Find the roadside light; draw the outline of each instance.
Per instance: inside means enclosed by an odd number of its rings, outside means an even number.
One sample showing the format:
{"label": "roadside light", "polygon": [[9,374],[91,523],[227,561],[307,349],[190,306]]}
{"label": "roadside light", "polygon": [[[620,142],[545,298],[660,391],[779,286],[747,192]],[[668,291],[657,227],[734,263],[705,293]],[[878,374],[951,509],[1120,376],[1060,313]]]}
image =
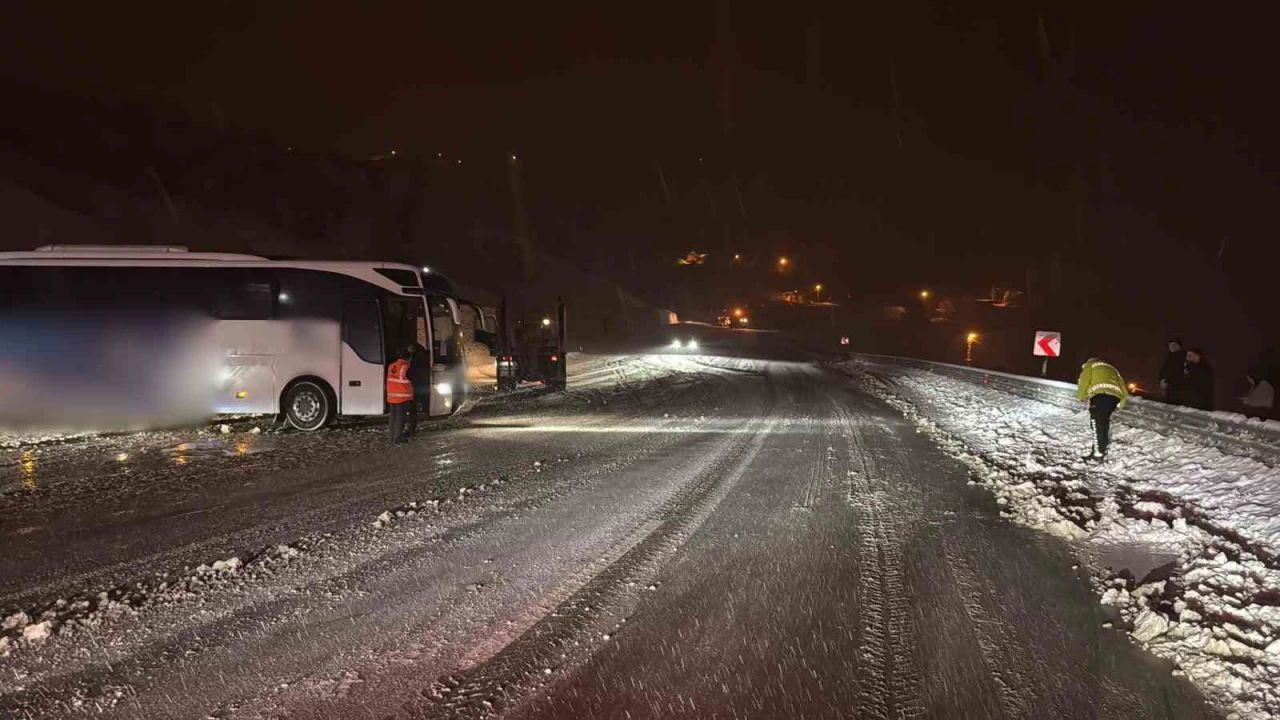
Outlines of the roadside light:
{"label": "roadside light", "polygon": [[511,160],[514,161],[512,162],[517,161],[517,157],[514,153],[512,156],[511,154]]}
{"label": "roadside light", "polygon": [[430,267],[424,266],[422,269],[423,274],[429,274],[431,271]]}
{"label": "roadside light", "polygon": [[790,263],[789,259],[785,256],[779,258],[778,262],[779,268],[786,268]]}
{"label": "roadside light", "polygon": [[741,255],[739,254],[734,254],[733,256],[733,260],[736,261],[740,261],[741,259]]}
{"label": "roadside light", "polygon": [[968,343],[975,343],[979,339],[979,335],[975,332],[969,332],[966,339]]}
{"label": "roadside light", "polygon": [[541,321],[541,325],[544,327],[549,327],[551,324],[551,319],[548,317],[544,317]]}
{"label": "roadside light", "polygon": [[392,156],[396,155],[396,149],[395,151],[394,149],[390,151],[390,153]]}
{"label": "roadside light", "polygon": [[733,312],[734,316],[737,318],[741,318],[743,315],[743,310],[740,308],[735,308]]}
{"label": "roadside light", "polygon": [[930,296],[930,290],[921,290],[919,295],[922,300],[927,300]]}
{"label": "roadside light", "polygon": [[1137,383],[1132,382],[1128,384],[1128,389],[1130,393],[1135,393],[1139,390]]}
{"label": "roadside light", "polygon": [[823,284],[816,284],[814,288],[816,292],[821,292],[823,288]]}

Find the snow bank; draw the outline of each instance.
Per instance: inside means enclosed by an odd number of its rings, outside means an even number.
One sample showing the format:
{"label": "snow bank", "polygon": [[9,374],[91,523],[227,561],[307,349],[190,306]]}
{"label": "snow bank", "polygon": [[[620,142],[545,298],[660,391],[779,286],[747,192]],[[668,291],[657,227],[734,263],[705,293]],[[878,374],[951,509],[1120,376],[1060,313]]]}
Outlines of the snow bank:
{"label": "snow bank", "polygon": [[[1247,453],[1231,454],[1212,436],[1201,444],[1174,430],[1162,433],[1151,423],[1127,424],[1137,414],[1121,410],[1115,418],[1109,459],[1098,466],[1079,461],[1092,447],[1088,413],[1053,396],[1044,401],[926,369],[864,361],[849,365],[860,384],[913,419],[919,429],[972,469],[974,480],[994,492],[1003,516],[1078,543],[1092,554],[1120,546],[1142,547],[1174,560],[1158,577],[1137,577],[1123,566],[1097,588],[1102,603],[1113,608],[1133,639],[1173,663],[1228,713],[1241,717],[1280,717],[1280,469],[1264,461],[1280,454],[1280,447],[1259,447],[1256,435]],[[1044,389],[1056,394],[1062,389],[1047,381]]]}

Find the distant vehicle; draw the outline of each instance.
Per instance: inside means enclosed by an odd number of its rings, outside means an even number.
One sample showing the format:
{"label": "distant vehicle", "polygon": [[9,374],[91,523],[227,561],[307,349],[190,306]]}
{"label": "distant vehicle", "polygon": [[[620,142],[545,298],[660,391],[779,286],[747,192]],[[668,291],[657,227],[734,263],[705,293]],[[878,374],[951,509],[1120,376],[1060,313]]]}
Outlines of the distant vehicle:
{"label": "distant vehicle", "polygon": [[684,341],[676,337],[669,346],[670,350],[685,351],[697,351],[700,347],[698,341],[692,337]]}
{"label": "distant vehicle", "polygon": [[739,307],[732,310],[725,310],[717,318],[716,324],[722,327],[730,328],[736,326],[740,326],[744,327],[748,325],[750,320],[745,310]]}
{"label": "distant vehicle", "polygon": [[527,314],[513,313],[504,299],[499,305],[496,335],[489,336],[495,339],[498,349],[496,364],[497,389],[504,391],[514,390],[521,382],[540,382],[553,389],[564,390],[567,386],[567,358],[565,352],[566,328],[566,307],[562,300],[557,300],[554,315]]}
{"label": "distant vehicle", "polygon": [[[90,315],[98,326],[170,327],[156,319],[186,318],[187,327],[201,327],[199,353],[182,355],[192,369],[176,388],[198,397],[198,404],[208,414],[281,414],[291,426],[305,431],[321,429],[336,417],[385,414],[385,375],[387,363],[412,342],[423,346],[431,364],[431,392],[426,414],[433,417],[449,415],[461,401],[465,386],[456,379],[463,362],[455,299],[427,295],[418,267],[384,262],[275,260],[251,255],[189,252],[183,247],[54,245],[27,252],[0,252],[0,307],[12,317],[34,318],[23,328],[42,327],[44,338],[65,338],[67,324]],[[177,357],[179,335],[165,331],[143,346],[132,335],[103,333],[70,350],[86,368],[99,368],[101,349],[128,345],[121,352],[139,360]],[[0,375],[8,378],[37,376],[48,369],[37,354],[0,353]]]}

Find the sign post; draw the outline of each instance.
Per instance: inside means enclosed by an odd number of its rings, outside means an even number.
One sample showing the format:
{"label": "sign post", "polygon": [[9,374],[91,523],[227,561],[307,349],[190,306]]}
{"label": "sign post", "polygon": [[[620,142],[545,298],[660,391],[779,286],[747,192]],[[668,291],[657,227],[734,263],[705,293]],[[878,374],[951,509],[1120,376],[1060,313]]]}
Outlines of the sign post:
{"label": "sign post", "polygon": [[1047,377],[1047,371],[1049,358],[1059,357],[1061,353],[1061,333],[1050,331],[1036,331],[1033,349],[1034,356],[1045,358],[1042,364],[1041,373],[1043,377]]}

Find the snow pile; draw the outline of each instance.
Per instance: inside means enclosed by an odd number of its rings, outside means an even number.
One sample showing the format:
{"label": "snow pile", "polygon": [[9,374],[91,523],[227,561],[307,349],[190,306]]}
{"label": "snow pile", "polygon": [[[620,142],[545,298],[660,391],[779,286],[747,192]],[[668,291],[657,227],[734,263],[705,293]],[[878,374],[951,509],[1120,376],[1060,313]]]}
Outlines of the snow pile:
{"label": "snow pile", "polygon": [[1172,662],[1214,701],[1238,717],[1280,717],[1280,470],[1253,459],[1150,430],[1124,426],[1124,410],[1115,416],[1109,460],[1097,466],[1079,460],[1092,446],[1087,414],[918,369],[855,364],[855,376],[864,387],[904,413],[922,431],[972,470],[973,481],[992,491],[1004,517],[1084,545],[1093,555],[1118,547],[1140,547],[1173,559],[1171,566],[1138,579],[1124,567],[1095,589],[1133,640]]}
{"label": "snow pile", "polygon": [[57,600],[40,610],[12,612],[0,624],[0,656],[7,656],[12,650],[41,643],[56,635],[62,637],[74,637],[82,631],[92,631],[117,618],[134,615],[147,608],[169,605],[189,600],[211,590],[244,588],[260,577],[272,574],[301,555],[298,548],[288,545],[278,545],[265,549],[247,562],[235,556],[200,565],[175,576],[163,576],[151,581],[121,586],[92,595]]}
{"label": "snow pile", "polygon": [[[184,602],[198,601],[214,591],[246,592],[302,557],[314,554],[334,539],[329,533],[308,534],[290,544],[274,545],[246,555],[245,559],[235,556],[214,560],[176,574],[158,575],[150,580],[121,586],[92,595],[59,600],[43,608],[13,612],[0,622],[0,657],[8,656],[13,650],[36,645],[54,636],[74,638],[82,631],[100,629],[104,623],[126,616],[136,616],[143,611]],[[471,496],[491,491],[509,479],[500,475],[489,483],[460,487],[455,498],[414,501],[380,513],[370,524],[369,533],[377,533],[400,521],[411,519],[428,511],[439,511],[442,506],[465,503]]]}

